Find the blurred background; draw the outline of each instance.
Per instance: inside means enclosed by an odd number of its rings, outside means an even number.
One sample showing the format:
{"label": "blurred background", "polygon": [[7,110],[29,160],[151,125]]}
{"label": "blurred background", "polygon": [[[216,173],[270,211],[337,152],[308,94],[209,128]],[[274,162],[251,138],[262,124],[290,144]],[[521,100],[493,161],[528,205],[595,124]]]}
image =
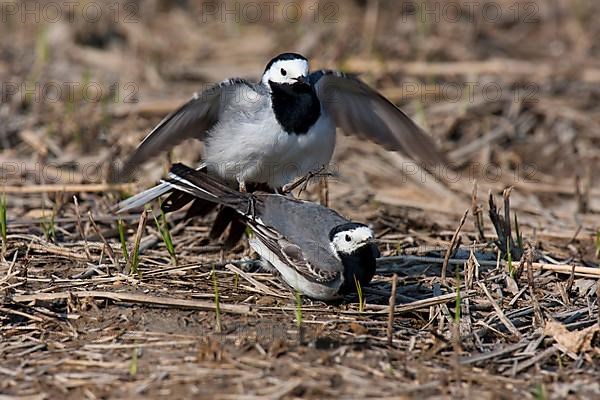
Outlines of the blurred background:
{"label": "blurred background", "polygon": [[[598,398],[598,334],[592,343],[597,316],[598,262],[600,255],[600,2],[596,0],[300,0],[242,1],[82,0],[20,1],[0,0],[0,223],[3,245],[0,263],[0,376],[0,392],[36,399],[64,397],[83,398],[240,398],[242,394],[262,398],[407,397],[498,398]],[[202,143],[190,141],[136,170],[134,183],[108,184],[109,171],[126,158],[155,124],[197,92],[230,77],[259,78],[268,59],[283,51],[301,52],[311,60],[313,69],[332,68],[357,73],[417,121],[448,155],[453,168],[438,171],[439,181],[417,169],[408,159],[369,143],[339,135],[327,193],[315,184],[302,197],[325,200],[340,213],[373,226],[384,259],[363,300],[350,294],[342,304],[328,305],[293,296],[271,275],[237,269],[254,256],[245,241],[229,251],[207,235],[214,216],[188,221],[155,213],[143,229],[138,229],[139,214],[114,216],[109,209],[120,200],[155,183],[175,159],[193,164],[201,158]],[[501,215],[509,215],[520,251],[504,246],[488,217],[488,195],[494,195]],[[526,243],[537,266],[534,275],[511,268]],[[392,272],[399,274],[396,317],[386,330]],[[251,310],[223,316],[223,333],[218,315],[205,302]],[[159,303],[131,305],[112,297],[126,293]],[[452,255],[459,263],[448,266],[448,285],[443,280],[439,261]],[[578,349],[566,351],[549,337],[566,336]],[[73,296],[73,292],[102,291],[110,300]],[[545,320],[564,323],[559,334],[541,328]],[[183,309],[179,300],[203,302],[199,310]],[[510,186],[510,215],[500,195]],[[459,235],[455,232],[466,209],[471,211]],[[518,335],[501,319],[502,307]],[[508,270],[496,262],[506,255]],[[471,292],[456,291],[462,282]],[[138,245],[141,254],[134,273]],[[21,306],[11,301],[21,295]],[[33,298],[50,300],[34,304]]]}
{"label": "blurred background", "polygon": [[[598,221],[593,215],[600,212],[598,176],[600,60],[597,41],[599,4],[587,0],[519,1],[364,0],[358,1],[195,1],[125,0],[106,2],[81,0],[72,2],[50,1],[3,1],[0,6],[0,76],[1,80],[0,131],[2,182],[10,193],[25,185],[105,183],[109,168],[124,158],[162,117],[198,91],[231,76],[258,79],[268,59],[282,51],[297,51],[311,59],[312,68],[336,68],[360,74],[362,78],[400,106],[434,137],[455,167],[443,173],[450,182],[442,186],[406,165],[406,159],[347,137],[340,137],[333,168],[339,174],[331,186],[332,205],[360,207],[366,199],[459,214],[468,205],[476,179],[485,198],[488,189],[496,191],[515,185],[514,203],[525,211],[550,218],[547,208],[567,217],[574,226]],[[162,175],[170,160],[198,161],[202,144],[186,143],[136,174],[140,185],[122,191],[124,195],[152,183]],[[55,207],[53,196],[23,193],[8,197],[17,214],[33,208]],[[118,193],[91,199],[94,210],[105,210],[118,199]],[[572,218],[577,213],[584,216],[576,221]]]}

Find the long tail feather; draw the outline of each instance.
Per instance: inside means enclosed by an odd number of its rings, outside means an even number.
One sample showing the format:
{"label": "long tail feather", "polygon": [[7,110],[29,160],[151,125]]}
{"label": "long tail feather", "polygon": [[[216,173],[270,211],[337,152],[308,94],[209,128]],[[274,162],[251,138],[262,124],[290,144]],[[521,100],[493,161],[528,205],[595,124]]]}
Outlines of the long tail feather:
{"label": "long tail feather", "polygon": [[[173,191],[173,186],[166,182],[162,182],[157,185],[120,202],[113,208],[117,214],[122,213],[139,208],[161,196],[169,192]],[[206,163],[202,163],[197,170],[202,170],[206,168]]]}
{"label": "long tail feather", "polygon": [[203,172],[197,171],[179,163],[172,166],[168,176],[169,178],[163,182],[174,188],[193,195],[199,198],[214,202],[232,208],[241,214],[246,214],[250,200],[251,202],[251,195],[239,192],[225,185]]}
{"label": "long tail feather", "polygon": [[141,207],[168,192],[172,191],[172,186],[165,182],[161,182],[161,183],[153,187],[135,195],[127,199],[122,201],[115,206],[116,213],[123,213]]}

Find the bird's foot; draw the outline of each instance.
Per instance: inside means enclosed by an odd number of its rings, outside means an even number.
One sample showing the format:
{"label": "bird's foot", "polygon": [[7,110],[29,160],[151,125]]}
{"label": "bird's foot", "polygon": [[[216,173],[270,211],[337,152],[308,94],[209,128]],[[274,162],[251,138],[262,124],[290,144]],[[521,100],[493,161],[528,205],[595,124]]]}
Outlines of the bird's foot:
{"label": "bird's foot", "polygon": [[312,179],[319,177],[327,177],[332,176],[332,173],[326,171],[328,165],[324,165],[317,170],[311,171],[291,184],[284,185],[282,189],[282,194],[287,195],[297,188],[300,187],[299,195],[305,190]]}

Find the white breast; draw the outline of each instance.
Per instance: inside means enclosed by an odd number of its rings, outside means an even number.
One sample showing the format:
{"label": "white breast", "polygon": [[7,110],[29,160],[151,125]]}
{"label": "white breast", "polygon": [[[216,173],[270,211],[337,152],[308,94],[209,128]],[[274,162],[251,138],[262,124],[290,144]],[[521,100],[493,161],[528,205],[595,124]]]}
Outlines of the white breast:
{"label": "white breast", "polygon": [[272,187],[281,187],[295,178],[317,169],[330,161],[335,145],[335,127],[330,118],[322,113],[321,116],[306,134],[299,135],[286,133],[276,120],[271,108],[270,99],[265,95],[265,101],[249,105],[245,110],[223,115],[222,121],[210,133],[205,143],[205,158],[211,170],[224,178],[238,181],[267,183]]}

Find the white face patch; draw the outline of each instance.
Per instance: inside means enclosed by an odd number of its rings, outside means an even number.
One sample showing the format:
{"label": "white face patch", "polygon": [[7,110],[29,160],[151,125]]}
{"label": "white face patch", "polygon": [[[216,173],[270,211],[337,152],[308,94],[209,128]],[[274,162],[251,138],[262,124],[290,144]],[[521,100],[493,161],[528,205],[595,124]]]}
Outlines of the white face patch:
{"label": "white face patch", "polygon": [[281,60],[274,62],[268,70],[263,74],[262,83],[268,86],[268,82],[271,81],[277,83],[284,83],[291,84],[295,83],[297,78],[306,77],[309,71],[309,66],[307,60],[297,59],[292,60]]}
{"label": "white face patch", "polygon": [[372,240],[374,235],[372,230],[370,228],[361,226],[350,230],[339,232],[333,237],[332,246],[338,253],[351,254],[357,250],[368,242]]}

